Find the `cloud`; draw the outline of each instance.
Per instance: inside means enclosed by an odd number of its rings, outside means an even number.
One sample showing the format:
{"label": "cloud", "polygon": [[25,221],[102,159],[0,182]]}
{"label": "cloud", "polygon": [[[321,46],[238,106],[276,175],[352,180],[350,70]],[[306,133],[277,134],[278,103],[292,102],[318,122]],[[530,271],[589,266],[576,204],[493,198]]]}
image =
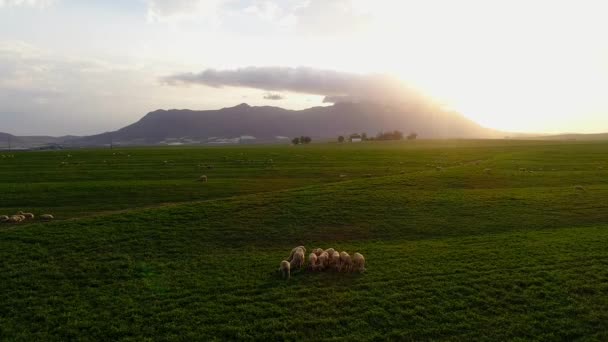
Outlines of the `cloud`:
{"label": "cloud", "polygon": [[264,95],[264,99],[269,100],[283,100],[285,97],[283,95],[275,93],[268,93]]}
{"label": "cloud", "polygon": [[301,6],[294,11],[294,13],[297,23],[297,28],[298,32],[308,34],[319,34],[323,35],[336,34],[347,34],[351,35],[355,32],[363,30],[370,25],[372,18],[369,13],[361,10],[356,1],[352,0],[310,0],[305,6]]}
{"label": "cloud", "polygon": [[226,86],[252,88],[270,91],[285,91],[326,96],[325,102],[356,102],[367,101],[421,103],[430,101],[421,94],[401,81],[388,75],[380,74],[361,74],[303,67],[294,68],[288,67],[250,67],[228,70],[207,69],[199,73],[185,73],[168,76],[161,80],[170,85],[182,85],[199,84],[217,88]]}
{"label": "cloud", "polygon": [[146,0],[148,7],[148,20],[152,22],[168,22],[175,23],[188,20],[206,24],[227,26],[237,30],[241,27],[267,27],[267,34],[276,33],[275,30],[286,31],[296,34],[329,36],[333,35],[352,34],[367,27],[371,20],[371,16],[358,5],[360,0],[210,0]]}
{"label": "cloud", "polygon": [[147,0],[148,8],[148,20],[152,21],[167,22],[181,21],[186,19],[205,18],[215,24],[219,19],[219,10],[228,2],[225,0]]}
{"label": "cloud", "polygon": [[47,7],[51,5],[56,1],[54,0],[0,0],[0,8],[7,7],[16,7],[20,6],[38,8],[43,8]]}

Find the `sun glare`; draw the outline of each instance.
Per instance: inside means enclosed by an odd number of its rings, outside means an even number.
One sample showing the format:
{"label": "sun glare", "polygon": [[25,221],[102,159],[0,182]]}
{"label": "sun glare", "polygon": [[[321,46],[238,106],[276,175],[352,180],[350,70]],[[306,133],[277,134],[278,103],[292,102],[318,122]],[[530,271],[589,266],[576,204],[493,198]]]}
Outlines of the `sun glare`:
{"label": "sun glare", "polygon": [[[374,17],[366,36],[362,34],[359,38],[368,40],[364,45],[373,46],[374,56],[366,55],[370,62],[380,59],[386,71],[417,87],[446,105],[487,126],[504,130],[555,131],[550,121],[557,118],[566,119],[575,115],[595,113],[598,120],[606,116],[605,95],[602,90],[608,89],[606,42],[603,36],[608,30],[608,22],[599,18],[608,5],[597,1],[584,1],[575,10],[565,2],[553,1],[520,2],[466,1],[449,3],[404,1],[400,2],[386,2],[387,7],[373,6],[367,2],[359,2],[359,10]],[[593,125],[580,128],[586,131],[594,131]]]}

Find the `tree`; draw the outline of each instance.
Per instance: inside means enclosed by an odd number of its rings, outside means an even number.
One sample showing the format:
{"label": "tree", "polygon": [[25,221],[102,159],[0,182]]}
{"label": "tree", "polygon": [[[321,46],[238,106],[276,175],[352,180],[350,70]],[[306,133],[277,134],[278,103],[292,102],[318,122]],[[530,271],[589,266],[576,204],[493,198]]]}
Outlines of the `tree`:
{"label": "tree", "polygon": [[368,140],[367,134],[364,132],[361,134],[361,139],[364,141]]}
{"label": "tree", "polygon": [[301,138],[301,142],[305,144],[309,144],[310,143],[312,139],[308,136],[305,136]]}
{"label": "tree", "polygon": [[298,137],[294,138],[293,137],[292,142],[295,146],[296,145],[300,144],[300,138]]}
{"label": "tree", "polygon": [[403,133],[397,130],[390,132],[379,132],[376,138],[378,140],[402,140],[403,138]]}
{"label": "tree", "polygon": [[345,139],[344,136],[339,136],[338,138],[338,142],[341,143],[343,143]]}
{"label": "tree", "polygon": [[415,140],[417,137],[418,136],[417,133],[413,132],[411,133],[407,136],[408,141],[409,140]]}

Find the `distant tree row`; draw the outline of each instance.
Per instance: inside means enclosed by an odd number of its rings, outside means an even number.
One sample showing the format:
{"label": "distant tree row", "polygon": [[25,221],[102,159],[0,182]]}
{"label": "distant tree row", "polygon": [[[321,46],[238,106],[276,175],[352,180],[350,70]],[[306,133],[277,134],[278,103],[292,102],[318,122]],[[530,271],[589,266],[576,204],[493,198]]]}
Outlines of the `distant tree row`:
{"label": "distant tree row", "polygon": [[304,144],[308,144],[313,140],[308,136],[300,136],[302,137],[297,137],[292,139],[292,143],[295,145]]}
{"label": "distant tree row", "polygon": [[[403,132],[396,130],[392,131],[384,132],[379,132],[376,137],[372,137],[368,138],[367,134],[364,132],[360,134],[358,133],[354,133],[349,136],[349,141],[353,142],[353,140],[357,141],[360,139],[361,141],[374,140],[381,140],[379,141],[388,140],[403,140],[404,136]],[[406,136],[407,140],[414,140],[418,137],[417,133],[413,132]],[[345,136],[339,136],[337,141],[341,143],[345,141]]]}

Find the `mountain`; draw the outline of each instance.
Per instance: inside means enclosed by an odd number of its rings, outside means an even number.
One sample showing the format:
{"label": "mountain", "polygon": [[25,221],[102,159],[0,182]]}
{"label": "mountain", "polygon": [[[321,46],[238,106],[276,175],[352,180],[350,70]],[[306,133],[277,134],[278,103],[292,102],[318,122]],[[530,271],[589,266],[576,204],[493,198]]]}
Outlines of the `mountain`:
{"label": "mountain", "polygon": [[74,139],[79,138],[74,136],[55,137],[47,136],[16,136],[6,133],[0,132],[0,150],[9,148],[9,144],[11,149],[28,149],[42,147],[48,147],[49,145],[60,144],[65,141],[69,139]]}
{"label": "mountain", "polygon": [[277,137],[310,136],[314,139],[333,139],[340,135],[346,135],[356,132],[366,132],[371,136],[381,131],[400,130],[406,133],[413,132],[424,138],[502,138],[504,133],[485,128],[457,113],[422,107],[410,107],[403,105],[389,105],[370,103],[339,103],[325,107],[317,107],[301,110],[288,110],[271,106],[254,107],[244,104],[233,107],[216,110],[195,111],[191,110],[159,110],[149,113],[137,122],[116,131],[90,136],[66,140],[66,143],[75,145],[148,144],[169,143],[179,141],[198,143],[237,141],[240,136],[262,142],[276,141]]}

